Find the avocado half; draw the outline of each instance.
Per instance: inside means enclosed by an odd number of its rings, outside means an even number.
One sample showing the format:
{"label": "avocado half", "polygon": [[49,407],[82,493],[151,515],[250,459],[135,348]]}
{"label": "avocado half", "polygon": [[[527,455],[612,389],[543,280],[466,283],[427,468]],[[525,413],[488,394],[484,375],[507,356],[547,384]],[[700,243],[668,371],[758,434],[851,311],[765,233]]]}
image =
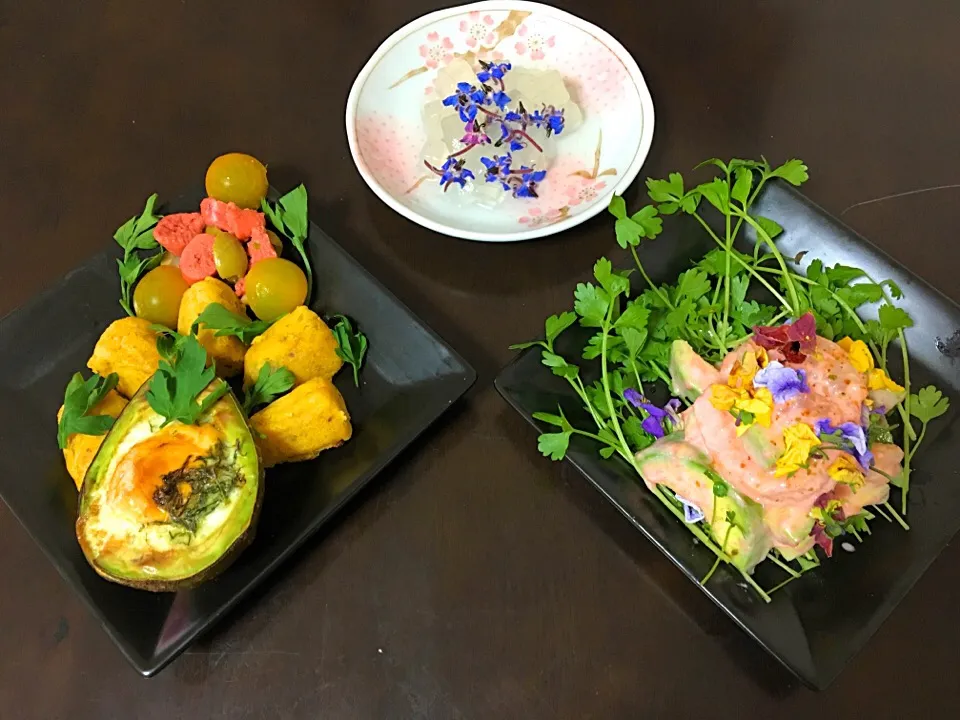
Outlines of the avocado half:
{"label": "avocado half", "polygon": [[[252,540],[263,494],[263,468],[255,441],[234,394],[229,390],[192,426],[175,421],[164,426],[165,418],[153,410],[145,398],[149,381],[140,388],[117,419],[88,470],[82,486],[76,532],[83,553],[96,572],[108,580],[131,587],[157,592],[175,591],[199,585],[225,569]],[[223,380],[215,380],[201,395],[200,400]]]}

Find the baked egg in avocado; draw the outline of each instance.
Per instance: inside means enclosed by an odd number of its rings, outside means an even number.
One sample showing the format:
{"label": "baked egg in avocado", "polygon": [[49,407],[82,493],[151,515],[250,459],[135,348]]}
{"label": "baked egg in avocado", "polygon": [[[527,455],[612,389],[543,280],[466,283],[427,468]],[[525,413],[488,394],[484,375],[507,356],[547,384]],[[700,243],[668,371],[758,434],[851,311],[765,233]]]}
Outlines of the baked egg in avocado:
{"label": "baked egg in avocado", "polygon": [[[262,495],[263,475],[258,451],[244,416],[232,392],[228,390],[192,425],[167,420],[152,409],[146,398],[148,383],[144,383],[117,419],[84,478],[76,527],[79,543],[89,563],[104,579],[150,591],[174,591],[201,583],[225,568],[252,539]],[[201,400],[222,380],[215,380],[197,399]]]}

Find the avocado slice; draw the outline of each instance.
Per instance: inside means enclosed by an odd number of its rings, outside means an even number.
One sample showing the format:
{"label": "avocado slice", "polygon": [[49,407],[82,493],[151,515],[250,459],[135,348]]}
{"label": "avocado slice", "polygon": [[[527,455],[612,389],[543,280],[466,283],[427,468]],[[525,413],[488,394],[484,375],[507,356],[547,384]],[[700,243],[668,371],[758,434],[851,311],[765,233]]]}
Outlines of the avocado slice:
{"label": "avocado slice", "polygon": [[711,385],[721,382],[721,376],[719,371],[699,356],[685,340],[676,340],[672,343],[669,364],[669,371],[674,394],[693,402]]}
{"label": "avocado slice", "polygon": [[[762,506],[737,492],[733,487],[723,481],[710,465],[708,458],[698,449],[674,435],[662,439],[637,455],[638,468],[647,484],[661,485],[699,506],[705,515],[705,525],[715,541],[731,558],[735,567],[748,572],[762,560],[774,545],[764,521]],[[725,495],[714,495],[713,486],[718,479],[725,485]]]}
{"label": "avocado slice", "polygon": [[[229,390],[192,426],[175,421],[165,425],[165,418],[152,409],[146,398],[149,380],[138,390],[114,424],[85,475],[82,487],[76,531],[81,549],[94,570],[109,581],[154,592],[174,591],[197,585],[222,571],[252,540],[263,493],[263,469],[256,444],[235,396]],[[200,395],[199,401],[224,381],[217,379]]]}

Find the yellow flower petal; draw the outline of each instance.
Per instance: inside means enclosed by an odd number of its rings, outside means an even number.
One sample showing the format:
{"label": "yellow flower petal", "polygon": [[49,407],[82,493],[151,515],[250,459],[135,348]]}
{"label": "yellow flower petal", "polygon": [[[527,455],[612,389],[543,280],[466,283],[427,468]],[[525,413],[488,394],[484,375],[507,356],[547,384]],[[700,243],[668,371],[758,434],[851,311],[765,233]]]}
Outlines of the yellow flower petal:
{"label": "yellow flower petal", "polygon": [[867,345],[861,340],[853,340],[847,336],[836,343],[846,352],[852,365],[860,372],[868,372],[875,367],[874,359]]}
{"label": "yellow flower petal", "polygon": [[733,408],[736,401],[746,396],[745,391],[732,388],[726,385],[718,384],[714,384],[711,388],[710,402],[716,409],[724,411],[728,411]]}
{"label": "yellow flower petal", "polygon": [[740,359],[733,364],[728,381],[728,386],[738,389],[752,389],[754,377],[760,368],[757,355],[754,351],[746,351]]}
{"label": "yellow flower petal", "polygon": [[894,381],[881,369],[877,368],[869,371],[868,376],[868,388],[871,390],[885,389],[897,393],[905,392],[905,388],[901,386]]}
{"label": "yellow flower petal", "polygon": [[838,483],[846,484],[856,488],[860,487],[864,481],[864,475],[858,463],[848,454],[845,453],[838,456],[828,469],[828,475]]}
{"label": "yellow flower petal", "polygon": [[786,449],[776,463],[775,477],[780,477],[790,474],[804,465],[808,461],[811,451],[821,443],[819,439],[811,426],[804,423],[797,422],[785,428],[783,434]]}

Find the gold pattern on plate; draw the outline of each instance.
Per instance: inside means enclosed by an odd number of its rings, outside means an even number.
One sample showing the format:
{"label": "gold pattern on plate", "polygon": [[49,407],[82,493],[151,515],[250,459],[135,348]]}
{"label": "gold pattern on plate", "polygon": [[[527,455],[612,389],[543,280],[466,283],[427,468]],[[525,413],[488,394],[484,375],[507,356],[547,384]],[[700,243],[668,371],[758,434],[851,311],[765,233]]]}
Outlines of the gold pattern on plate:
{"label": "gold pattern on plate", "polygon": [[418,188],[422,183],[431,178],[431,175],[422,175],[411,187],[404,191],[404,195],[410,194]]}
{"label": "gold pattern on plate", "polygon": [[584,170],[573,171],[570,176],[578,176],[590,180],[594,180],[600,177],[609,175],[614,176],[618,174],[616,168],[608,168],[602,171],[599,170],[602,144],[602,130],[599,131],[598,143],[594,155],[594,163],[592,171]]}
{"label": "gold pattern on plate", "polygon": [[[527,11],[510,11],[508,15],[494,30],[496,38],[493,44],[488,47],[480,47],[479,52],[492,52],[501,42],[515,33],[518,28],[531,13]],[[410,79],[428,71],[428,67],[424,65],[409,71],[391,85],[388,89],[393,89]],[[474,65],[478,57],[478,51],[472,50],[460,53],[453,53],[453,56]]]}

